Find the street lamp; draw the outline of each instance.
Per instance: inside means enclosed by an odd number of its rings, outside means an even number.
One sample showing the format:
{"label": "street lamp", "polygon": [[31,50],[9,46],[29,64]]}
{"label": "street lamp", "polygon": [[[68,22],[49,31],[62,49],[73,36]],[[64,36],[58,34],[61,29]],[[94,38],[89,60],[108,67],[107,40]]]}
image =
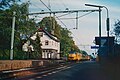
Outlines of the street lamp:
{"label": "street lamp", "polygon": [[89,4],[85,4],[85,6],[98,7],[99,9],[99,31],[100,43],[99,47],[101,47],[101,8],[105,8],[107,12],[107,16],[106,23],[107,31],[108,43],[108,55],[109,53],[109,13],[108,8],[104,6],[94,5]]}

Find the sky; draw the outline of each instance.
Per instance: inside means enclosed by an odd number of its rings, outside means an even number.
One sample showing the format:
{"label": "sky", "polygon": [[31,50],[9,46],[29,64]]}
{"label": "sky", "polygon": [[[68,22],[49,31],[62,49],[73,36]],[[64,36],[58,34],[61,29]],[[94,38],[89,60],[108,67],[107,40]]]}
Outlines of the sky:
{"label": "sky", "polygon": [[[95,38],[95,36],[98,36],[99,34],[99,30],[98,24],[99,26],[98,19],[98,12],[93,12],[85,16],[82,15],[87,14],[84,12],[78,12],[79,16],[83,16],[78,19],[78,29],[72,29],[76,27],[76,20],[74,19],[62,19],[65,18],[75,18],[76,16],[76,14],[74,13],[67,15],[63,17],[60,17],[61,21],[66,25],[66,27],[58,20],[57,20],[59,24],[63,27],[67,28],[68,29],[72,32],[72,36],[76,44],[80,49],[85,50],[90,54],[93,52],[95,52],[95,50],[93,50],[92,51],[91,46],[96,45],[93,42]],[[120,0],[41,0],[53,11],[61,11],[66,10],[67,7],[70,10],[80,10],[97,9],[99,8],[85,6],[85,4],[90,4],[99,5],[107,7],[109,11],[110,25],[110,33],[113,30],[114,24],[117,19],[120,19],[120,4],[119,6]],[[29,11],[30,13],[41,12],[43,10],[45,11],[43,12],[49,11],[42,3],[40,0],[22,0],[20,1],[25,2],[30,1]],[[104,8],[102,8],[102,31],[102,36],[106,36],[107,33],[106,28],[106,22],[105,24],[106,18],[106,9]],[[38,21],[42,20],[43,17],[48,16],[50,15],[48,14],[44,14],[46,15],[35,15],[31,16],[36,18],[36,21]],[[64,14],[56,14],[56,16],[59,16]],[[35,17],[36,16],[38,17]]]}

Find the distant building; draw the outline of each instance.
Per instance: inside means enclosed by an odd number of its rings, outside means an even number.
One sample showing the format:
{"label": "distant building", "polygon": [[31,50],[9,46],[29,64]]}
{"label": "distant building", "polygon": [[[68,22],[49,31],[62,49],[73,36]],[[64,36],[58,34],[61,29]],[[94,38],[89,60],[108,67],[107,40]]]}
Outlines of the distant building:
{"label": "distant building", "polygon": [[[42,51],[42,58],[45,59],[60,59],[60,41],[56,38],[58,37],[56,37],[51,34],[50,34],[46,31],[42,29],[38,29],[38,31],[33,34],[30,38],[33,40],[34,40],[38,37],[36,35],[38,34],[40,37],[40,39],[42,46],[41,45]],[[28,42],[24,43],[23,47],[23,51],[28,51],[28,48],[27,48],[30,43],[27,41]],[[32,51],[35,51],[32,49],[34,49],[30,44]]]}

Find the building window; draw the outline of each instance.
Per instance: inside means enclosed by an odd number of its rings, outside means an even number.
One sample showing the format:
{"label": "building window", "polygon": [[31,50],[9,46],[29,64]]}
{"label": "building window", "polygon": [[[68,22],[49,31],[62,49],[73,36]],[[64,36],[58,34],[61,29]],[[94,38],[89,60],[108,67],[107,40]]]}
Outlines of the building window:
{"label": "building window", "polygon": [[45,40],[45,45],[48,45],[49,43],[49,41],[47,40]]}

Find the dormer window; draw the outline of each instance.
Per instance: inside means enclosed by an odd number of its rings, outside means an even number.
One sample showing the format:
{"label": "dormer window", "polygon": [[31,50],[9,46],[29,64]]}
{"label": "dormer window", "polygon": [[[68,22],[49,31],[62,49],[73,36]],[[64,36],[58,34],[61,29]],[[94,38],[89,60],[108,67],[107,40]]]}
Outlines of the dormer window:
{"label": "dormer window", "polygon": [[49,41],[47,40],[45,40],[45,45],[49,45]]}

